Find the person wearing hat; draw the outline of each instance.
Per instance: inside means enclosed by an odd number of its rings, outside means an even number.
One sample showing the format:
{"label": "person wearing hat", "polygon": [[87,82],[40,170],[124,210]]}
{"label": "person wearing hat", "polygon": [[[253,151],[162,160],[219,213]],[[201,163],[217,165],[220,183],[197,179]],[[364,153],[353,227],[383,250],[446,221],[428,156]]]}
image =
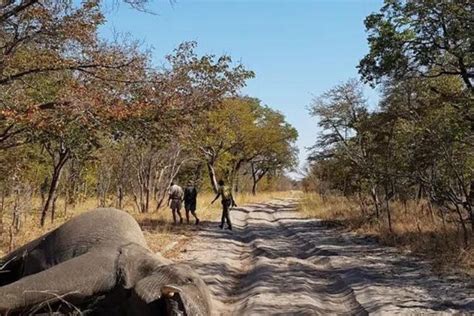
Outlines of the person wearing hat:
{"label": "person wearing hat", "polygon": [[174,224],[176,225],[177,223],[176,212],[179,217],[180,222],[181,224],[183,223],[183,219],[181,215],[180,210],[182,205],[183,195],[183,189],[178,185],[173,182],[172,181],[169,191],[168,206],[171,208],[173,217]]}
{"label": "person wearing hat", "polygon": [[189,213],[190,213],[194,216],[195,220],[195,224],[198,225],[200,221],[196,214],[197,194],[197,190],[191,181],[190,181],[184,190],[184,201],[186,216],[187,223],[189,224]]}

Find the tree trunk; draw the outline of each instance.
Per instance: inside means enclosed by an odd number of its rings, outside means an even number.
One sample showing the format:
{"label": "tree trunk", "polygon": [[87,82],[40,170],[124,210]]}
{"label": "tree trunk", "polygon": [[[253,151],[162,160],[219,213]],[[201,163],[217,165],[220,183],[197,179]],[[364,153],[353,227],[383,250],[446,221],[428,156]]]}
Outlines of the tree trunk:
{"label": "tree trunk", "polygon": [[254,181],[252,187],[252,193],[255,197],[256,194],[257,182]]}
{"label": "tree trunk", "polygon": [[[55,218],[56,207],[57,197],[58,199],[57,189],[54,195],[53,200],[51,204],[51,223],[53,223]],[[59,184],[59,179],[58,182]]]}
{"label": "tree trunk", "polygon": [[235,193],[239,193],[240,191],[240,181],[239,181],[240,179],[238,175],[237,174],[235,181]]}
{"label": "tree trunk", "polygon": [[148,213],[149,209],[150,197],[150,190],[148,186],[145,189],[145,196],[144,211],[142,212],[147,213]]}
{"label": "tree trunk", "polygon": [[376,185],[373,185],[371,189],[371,194],[374,205],[375,206],[376,214],[377,219],[378,219],[380,214],[379,205],[379,201],[376,190]]}
{"label": "tree trunk", "polygon": [[253,177],[252,194],[255,195],[256,195],[257,189],[258,184],[262,178],[263,178],[265,174],[261,174],[261,175],[254,177]]}
{"label": "tree trunk", "polygon": [[13,228],[11,225],[9,228],[9,252],[13,251],[13,250],[15,247],[14,237]]}
{"label": "tree trunk", "polygon": [[469,245],[469,233],[463,218],[462,213],[458,205],[456,203],[455,205],[456,212],[458,215],[460,224],[463,232],[464,248],[466,248],[467,249]]}
{"label": "tree trunk", "polygon": [[423,196],[423,185],[420,183],[418,187],[417,193],[416,196],[417,202],[418,204],[421,200]]}
{"label": "tree trunk", "polygon": [[123,204],[123,200],[124,196],[123,189],[122,185],[119,185],[117,189],[117,203],[116,205],[118,209],[122,209]]}
{"label": "tree trunk", "polygon": [[393,195],[393,190],[390,194],[387,185],[384,186],[385,194],[385,206],[387,213],[388,226],[389,228],[390,233],[393,233],[392,224],[392,219],[390,205],[390,200]]}
{"label": "tree trunk", "polygon": [[67,193],[67,189],[65,194],[64,201],[64,216],[68,215],[67,214],[68,202],[69,198],[69,194]]}
{"label": "tree trunk", "polygon": [[465,207],[468,211],[469,213],[471,225],[471,229],[474,234],[474,180],[471,180],[470,185],[469,192],[467,196]]}
{"label": "tree trunk", "polygon": [[251,169],[253,185],[252,186],[252,194],[255,195],[256,195],[258,182],[267,174],[268,170],[269,169],[261,169],[259,173],[259,170],[255,168],[254,163],[251,163]]}
{"label": "tree trunk", "polygon": [[162,204],[165,196],[165,189],[162,189],[164,181],[163,179],[164,177],[165,171],[168,167],[162,167],[159,172],[157,178],[155,182],[154,194],[154,198],[156,203],[155,211],[158,211]]}
{"label": "tree trunk", "polygon": [[365,216],[367,212],[366,207],[366,206],[362,192],[360,186],[358,188],[357,197],[358,195],[359,205],[361,210],[362,216]]}
{"label": "tree trunk", "polygon": [[238,188],[237,187],[239,172],[244,161],[243,159],[238,160],[240,161],[235,162],[231,171],[230,178],[230,185],[233,191],[234,192],[238,192]]}
{"label": "tree trunk", "polygon": [[211,185],[214,192],[215,193],[217,194],[218,189],[218,185],[215,170],[213,164],[209,162],[207,162],[207,166],[208,168]]}
{"label": "tree trunk", "polygon": [[435,220],[432,204],[430,200],[428,200],[427,204],[431,219],[432,222],[436,221]]}
{"label": "tree trunk", "polygon": [[128,144],[121,153],[120,167],[118,175],[118,183],[116,188],[117,196],[116,206],[118,209],[122,209],[125,195],[126,180],[129,175],[129,170],[128,172],[127,167],[130,167],[129,163],[130,155],[130,147]]}
{"label": "tree trunk", "polygon": [[59,157],[57,163],[55,163],[51,180],[45,204],[44,204],[41,215],[41,226],[44,226],[48,210],[50,210],[55,199],[56,193],[57,193],[57,189],[64,165],[68,161],[69,157],[69,151],[65,150],[59,154]]}
{"label": "tree trunk", "polygon": [[251,170],[253,183],[252,188],[252,193],[255,197],[256,194],[257,182],[256,172],[255,168],[254,163],[251,163]]}
{"label": "tree trunk", "polygon": [[4,226],[3,219],[5,200],[5,194],[6,196],[5,188],[3,188],[2,191],[1,201],[0,210],[0,241],[2,240],[1,237],[3,237],[4,231]]}
{"label": "tree trunk", "polygon": [[444,211],[440,206],[439,208],[437,208],[439,211],[439,215],[441,218],[442,222],[443,232],[446,240],[447,238],[447,232],[446,223],[446,219]]}
{"label": "tree trunk", "polygon": [[389,199],[385,199],[385,201],[387,213],[388,224],[389,230],[391,233],[393,232],[392,225],[391,211],[390,207],[390,203]]}
{"label": "tree trunk", "polygon": [[19,186],[21,185],[16,185],[14,191],[14,199],[12,217],[12,222],[11,226],[15,229],[15,233],[18,233],[20,229],[21,225],[21,217],[20,212],[21,214],[20,198],[21,200],[20,193],[21,195]]}

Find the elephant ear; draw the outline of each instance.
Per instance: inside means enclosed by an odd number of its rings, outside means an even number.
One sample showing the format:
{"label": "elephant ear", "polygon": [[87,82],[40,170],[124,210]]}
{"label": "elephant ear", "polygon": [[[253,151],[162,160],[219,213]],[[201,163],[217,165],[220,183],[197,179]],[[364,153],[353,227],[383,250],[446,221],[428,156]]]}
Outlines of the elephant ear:
{"label": "elephant ear", "polygon": [[[183,311],[188,315],[210,315],[211,306],[209,293],[206,285],[190,267],[180,264],[169,264],[170,261],[154,254],[149,250],[139,245],[128,245],[121,250],[119,257],[118,263],[120,282],[123,287],[127,289],[132,289],[132,297],[135,303],[130,305],[136,306],[139,310],[156,309],[158,314],[162,314],[163,308],[171,310],[173,315]],[[142,311],[137,314],[144,314]]]}
{"label": "elephant ear", "polygon": [[167,279],[164,275],[152,275],[139,280],[134,288],[134,292],[144,301],[148,304],[153,302],[159,299],[164,295],[169,297],[173,296],[175,291],[168,288],[166,284],[169,283]]}
{"label": "elephant ear", "polygon": [[161,261],[149,260],[149,257],[138,257],[138,259],[133,261],[133,265],[129,265],[128,267],[133,267],[128,276],[128,280],[136,280],[133,284],[133,292],[142,300],[147,303],[151,303],[161,298],[170,298],[182,291],[180,285],[183,285],[183,281],[180,275],[176,273],[175,265],[161,264]]}
{"label": "elephant ear", "polygon": [[166,308],[172,310],[171,315],[179,315],[179,312],[184,312],[185,315],[210,315],[211,307],[211,301],[207,286],[200,278],[190,267],[180,264],[172,264],[158,267],[153,274],[146,277],[138,281],[133,290],[138,297],[147,304],[155,303],[160,299],[164,299]]}
{"label": "elephant ear", "polygon": [[119,279],[125,289],[131,289],[136,285],[138,281],[150,275],[161,265],[166,264],[161,257],[153,254],[149,249],[137,244],[131,244],[121,248],[117,264],[118,266]]}

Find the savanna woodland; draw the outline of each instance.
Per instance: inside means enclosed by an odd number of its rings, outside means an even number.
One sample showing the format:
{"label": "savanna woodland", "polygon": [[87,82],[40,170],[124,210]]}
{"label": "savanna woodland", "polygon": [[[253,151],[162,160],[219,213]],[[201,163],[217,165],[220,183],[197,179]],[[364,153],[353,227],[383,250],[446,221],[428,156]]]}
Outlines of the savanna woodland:
{"label": "savanna woodland", "polygon": [[[225,179],[237,193],[243,191],[256,194],[257,190],[279,190],[290,188],[293,182],[283,172],[295,166],[297,149],[293,146],[298,134],[282,114],[264,105],[257,99],[240,95],[239,91],[254,74],[229,56],[197,55],[195,42],[184,42],[167,56],[165,65],[156,66],[151,63],[151,53],[143,45],[127,36],[117,35],[113,41],[101,39],[98,34],[99,27],[105,23],[102,1],[36,0],[8,1],[0,4],[0,208],[0,227],[4,250],[13,249],[41,232],[37,226],[46,226],[43,230],[74,215],[74,210],[103,206],[112,206],[138,214],[159,213],[166,203],[168,189],[173,179],[185,186],[190,180],[202,191],[216,191],[218,179]],[[147,1],[133,1],[115,4],[132,6],[136,10],[147,11]]]}
{"label": "savanna woodland", "polygon": [[[173,179],[183,185],[191,181],[203,192],[216,192],[218,179],[225,179],[235,192],[284,191],[302,185],[301,208],[307,215],[339,222],[355,230],[377,236],[379,240],[433,258],[442,266],[448,262],[473,270],[474,192],[474,3],[470,0],[443,1],[433,0],[386,0],[382,8],[365,19],[369,52],[357,65],[361,78],[347,80],[315,98],[309,109],[321,131],[313,147],[303,179],[298,183],[287,175],[297,165],[296,131],[281,113],[242,93],[242,89],[255,74],[226,55],[201,55],[196,52],[197,42],[184,42],[166,56],[166,63],[156,66],[147,47],[129,36],[118,34],[112,41],[99,37],[99,28],[106,23],[102,0],[1,0],[0,7],[0,228],[3,252],[16,247],[71,217],[78,211],[97,206],[114,206],[140,216],[160,213],[166,205],[167,191]],[[378,106],[370,106],[363,94],[365,84],[377,88],[381,95]],[[145,0],[129,0],[115,3],[147,12]]]}
{"label": "savanna woodland", "polygon": [[[312,152],[308,174],[303,182],[305,189],[320,194],[308,198],[306,207],[319,203],[327,204],[317,215],[339,219],[357,229],[375,234],[387,243],[401,246],[436,259],[439,264],[463,265],[473,269],[474,187],[474,3],[468,0],[452,1],[433,1],[429,0],[409,1],[387,0],[379,12],[366,16],[365,25],[368,36],[369,52],[358,64],[361,80],[352,79],[339,84],[316,98],[310,107],[310,114],[318,119],[321,132]],[[382,98],[377,107],[369,107],[363,92],[363,83],[378,87]]]}

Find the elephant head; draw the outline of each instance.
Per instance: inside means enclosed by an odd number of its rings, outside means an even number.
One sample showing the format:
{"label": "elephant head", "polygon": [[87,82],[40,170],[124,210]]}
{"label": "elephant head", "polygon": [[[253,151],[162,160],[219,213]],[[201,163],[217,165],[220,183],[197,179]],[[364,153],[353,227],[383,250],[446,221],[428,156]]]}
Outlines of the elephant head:
{"label": "elephant head", "polygon": [[207,287],[200,277],[188,266],[183,264],[173,264],[159,267],[148,276],[138,281],[133,290],[136,295],[147,304],[150,314],[173,315],[171,316],[186,315],[210,315],[210,296]]}
{"label": "elephant head", "polygon": [[142,248],[130,247],[124,252],[128,252],[119,261],[120,268],[124,287],[132,290],[134,303],[128,305],[136,309],[129,314],[152,315],[170,315],[174,316],[183,315],[199,315],[206,316],[211,314],[211,303],[210,294],[207,286],[198,274],[190,267],[184,264],[174,264],[166,262]]}

